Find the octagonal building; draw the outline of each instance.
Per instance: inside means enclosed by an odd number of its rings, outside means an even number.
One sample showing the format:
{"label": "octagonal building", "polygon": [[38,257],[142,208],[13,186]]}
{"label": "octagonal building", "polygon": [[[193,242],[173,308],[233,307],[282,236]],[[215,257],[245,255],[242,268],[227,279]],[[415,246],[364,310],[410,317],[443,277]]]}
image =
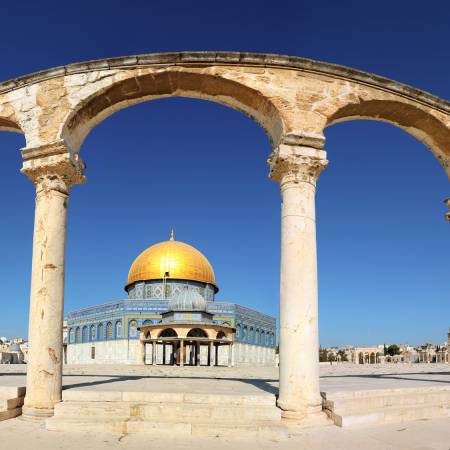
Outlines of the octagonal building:
{"label": "octagonal building", "polygon": [[70,312],[65,319],[67,324],[64,339],[64,362],[70,364],[110,363],[168,365],[275,365],[276,319],[271,316],[230,301],[216,301],[215,296],[219,290],[212,265],[200,251],[186,243],[175,240],[173,230],[169,240],[152,245],[137,256],[130,268],[125,288],[127,298]]}

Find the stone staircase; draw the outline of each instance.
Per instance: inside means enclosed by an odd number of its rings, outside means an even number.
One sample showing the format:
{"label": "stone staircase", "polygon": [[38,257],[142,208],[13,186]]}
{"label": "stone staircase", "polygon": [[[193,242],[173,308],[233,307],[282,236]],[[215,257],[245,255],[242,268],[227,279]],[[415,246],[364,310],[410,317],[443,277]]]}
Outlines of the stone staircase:
{"label": "stone staircase", "polygon": [[57,431],[78,431],[133,433],[146,433],[155,435],[190,436],[232,437],[237,434],[249,437],[278,438],[287,436],[287,430],[281,421],[281,412],[275,405],[275,396],[271,394],[253,395],[235,395],[188,393],[130,392],[83,390],[68,390],[63,392],[63,401],[55,406],[55,416],[46,420],[46,429]]}
{"label": "stone staircase", "polygon": [[322,393],[324,400],[324,408],[327,414],[337,426],[344,427],[358,425],[392,423],[443,417],[450,417],[450,386],[373,390],[328,393]]}
{"label": "stone staircase", "polygon": [[18,416],[22,414],[22,408],[24,400],[25,392],[25,387],[10,387],[0,386],[0,421],[10,419]]}

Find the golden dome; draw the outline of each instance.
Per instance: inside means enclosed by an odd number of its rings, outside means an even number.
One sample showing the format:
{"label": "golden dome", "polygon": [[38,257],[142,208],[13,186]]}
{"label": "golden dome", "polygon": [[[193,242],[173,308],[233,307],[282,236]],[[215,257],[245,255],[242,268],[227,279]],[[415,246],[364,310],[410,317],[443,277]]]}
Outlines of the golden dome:
{"label": "golden dome", "polygon": [[142,281],[168,279],[174,279],[194,281],[211,284],[218,291],[212,266],[203,254],[193,247],[185,243],[174,240],[173,230],[169,241],[160,242],[149,247],[138,256],[133,263],[129,271],[127,285],[126,287],[138,281]]}

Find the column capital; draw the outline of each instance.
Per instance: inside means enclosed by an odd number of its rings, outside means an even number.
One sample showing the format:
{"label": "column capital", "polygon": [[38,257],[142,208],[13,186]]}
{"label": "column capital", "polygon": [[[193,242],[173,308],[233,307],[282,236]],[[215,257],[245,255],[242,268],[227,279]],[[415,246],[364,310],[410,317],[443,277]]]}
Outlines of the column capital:
{"label": "column capital", "polygon": [[29,148],[23,148],[21,152],[23,160],[23,164],[21,172],[26,175],[39,191],[55,190],[67,195],[72,185],[77,184],[81,184],[85,182],[84,172],[85,166],[78,154],[70,150],[63,141],[56,142],[37,147]]}
{"label": "column capital", "polygon": [[305,146],[281,144],[274,150],[267,160],[269,167],[269,179],[280,182],[281,186],[287,182],[292,182],[296,183],[303,182],[309,183],[315,185],[320,174],[327,165],[326,152],[316,148]]}

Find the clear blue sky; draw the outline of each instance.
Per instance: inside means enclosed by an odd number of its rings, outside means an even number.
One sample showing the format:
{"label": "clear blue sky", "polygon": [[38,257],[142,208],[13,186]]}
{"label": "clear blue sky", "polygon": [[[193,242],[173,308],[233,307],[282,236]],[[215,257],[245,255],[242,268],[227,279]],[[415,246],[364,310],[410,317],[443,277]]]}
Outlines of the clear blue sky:
{"label": "clear blue sky", "polygon": [[[170,227],[175,226],[176,238],[198,247],[212,261],[220,288],[218,299],[233,300],[278,316],[280,208],[278,186],[268,180],[265,160],[271,149],[261,128],[240,113],[214,103],[191,99],[173,98],[142,104],[117,113],[94,129],[81,149],[87,165],[88,184],[74,187],[70,202],[67,253],[66,311],[123,297],[127,272],[134,258],[149,244],[167,239]],[[0,35],[0,81],[53,66],[84,60],[138,53],[188,50],[230,50],[279,53],[301,56],[346,65],[393,78],[450,100],[449,5],[444,1],[350,2],[342,1],[228,2],[96,1],[27,1],[2,3]],[[361,121],[336,125],[326,130],[329,166],[320,178],[317,197],[321,345],[362,345],[389,342],[444,342],[450,322],[450,224],[445,222],[443,199],[450,194],[448,179],[431,153],[420,143],[401,130],[387,124]],[[30,182],[18,172],[21,166],[19,148],[24,146],[23,136],[0,132],[0,245],[3,255],[0,274],[1,298],[0,335],[15,336],[27,334],[34,191]]]}

